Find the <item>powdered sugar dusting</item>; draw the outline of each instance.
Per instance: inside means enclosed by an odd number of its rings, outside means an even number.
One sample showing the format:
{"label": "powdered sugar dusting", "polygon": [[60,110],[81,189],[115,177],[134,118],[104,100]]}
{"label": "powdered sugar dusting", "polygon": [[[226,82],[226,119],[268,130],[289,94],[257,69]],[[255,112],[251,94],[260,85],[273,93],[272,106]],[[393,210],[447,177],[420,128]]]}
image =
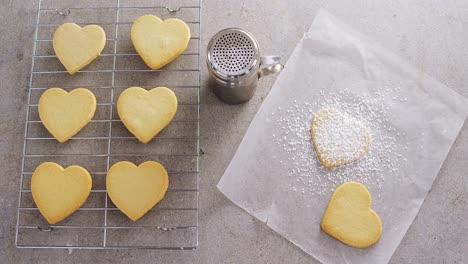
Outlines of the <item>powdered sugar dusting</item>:
{"label": "powdered sugar dusting", "polygon": [[[278,107],[276,111],[272,112],[269,120],[278,124],[279,129],[272,136],[275,141],[287,155],[278,155],[284,158],[277,158],[280,163],[287,164],[289,169],[288,176],[290,180],[288,186],[293,191],[311,195],[329,195],[339,184],[349,181],[357,181],[363,183],[369,188],[377,191],[381,189],[385,178],[397,172],[397,164],[407,160],[399,154],[399,149],[407,147],[401,145],[399,138],[405,135],[397,131],[389,122],[387,112],[393,103],[384,100],[391,94],[398,94],[399,86],[383,85],[364,95],[357,96],[345,88],[333,95],[321,90],[319,96],[313,101],[294,102],[285,108]],[[315,113],[325,107],[331,107],[342,113],[345,120],[348,116],[362,123],[362,127],[368,127],[372,140],[368,152],[360,159],[352,163],[330,169],[325,168],[320,164],[313,146],[310,132],[312,119]],[[355,138],[347,132],[342,132],[347,134],[341,138],[339,142],[345,145],[353,146]],[[405,99],[394,96],[392,100],[396,102]],[[334,140],[340,134],[335,134],[328,140]],[[347,120],[343,122],[355,122]]]}
{"label": "powdered sugar dusting", "polygon": [[360,121],[347,114],[343,113],[332,107],[325,107],[315,113],[313,119],[311,127],[314,145],[318,156],[323,166],[329,168],[351,163],[365,155],[369,148],[370,140],[369,129]]}

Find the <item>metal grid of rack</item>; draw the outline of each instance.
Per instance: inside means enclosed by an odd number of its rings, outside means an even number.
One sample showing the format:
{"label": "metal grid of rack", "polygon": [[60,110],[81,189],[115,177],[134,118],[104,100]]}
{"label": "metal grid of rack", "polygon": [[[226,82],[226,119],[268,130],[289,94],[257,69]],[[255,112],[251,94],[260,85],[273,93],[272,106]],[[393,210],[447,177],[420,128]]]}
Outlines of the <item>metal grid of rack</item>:
{"label": "metal grid of rack", "polygon": [[[195,249],[198,244],[199,141],[200,75],[200,36],[201,0],[166,1],[162,0],[106,0],[100,1],[40,0],[38,6],[27,107],[16,230],[16,247],[21,248],[118,249],[125,248],[150,249]],[[137,164],[147,160],[160,161],[168,170],[170,181],[169,189],[164,199],[137,222],[132,222],[116,208],[108,197],[105,186],[106,172],[113,163],[126,159]],[[30,187],[31,174],[40,163],[52,160],[64,167],[75,164],[85,167],[92,175],[93,185],[91,193],[84,205],[76,212],[56,225],[49,225],[41,216],[32,198]],[[171,88],[177,95],[179,103],[178,111],[172,123],[148,144],[142,144],[126,130],[116,114],[115,103],[122,90],[131,86],[150,88],[165,86]],[[164,19],[175,17],[182,19],[189,25],[192,35],[187,50],[167,66],[159,70],[150,70],[143,62],[135,51],[129,37],[131,24],[138,17],[146,14],[154,14]],[[59,87],[69,91],[77,87],[89,88],[97,98],[96,114],[88,125],[66,143],[58,143],[43,127],[38,115],[37,106],[40,95],[50,87]],[[90,24],[100,25],[106,32],[106,47],[98,58],[82,70],[70,77],[53,53],[52,42],[53,31],[64,22],[73,22],[82,26]]]}

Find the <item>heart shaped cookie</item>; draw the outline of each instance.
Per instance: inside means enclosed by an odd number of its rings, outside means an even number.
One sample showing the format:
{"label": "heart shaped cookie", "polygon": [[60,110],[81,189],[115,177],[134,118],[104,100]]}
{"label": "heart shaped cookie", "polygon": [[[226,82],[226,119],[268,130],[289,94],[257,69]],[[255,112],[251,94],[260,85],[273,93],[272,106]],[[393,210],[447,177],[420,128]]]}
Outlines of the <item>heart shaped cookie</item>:
{"label": "heart shaped cookie", "polygon": [[177,57],[187,48],[191,35],[188,25],[180,19],[171,18],[163,21],[160,18],[153,15],[144,15],[135,20],[131,29],[131,39],[136,50],[146,64],[153,70],[159,69],[173,60]]}
{"label": "heart shaped cookie", "polygon": [[93,93],[86,89],[82,88],[75,89],[68,93],[64,90],[59,88],[50,88],[43,93],[39,99],[38,108],[39,116],[43,124],[50,133],[61,143],[65,142],[82,129],[93,117],[96,109],[96,99]]}
{"label": "heart shaped cookie", "polygon": [[177,111],[177,99],[174,93],[169,89],[165,87],[158,87],[148,91],[139,87],[131,87],[124,90],[119,97],[117,103],[117,108],[118,114],[123,123],[129,131],[139,139],[143,143],[147,143],[171,122]]}
{"label": "heart shaped cookie", "polygon": [[350,246],[358,248],[365,248],[371,246],[379,240],[382,232],[382,224],[378,215],[370,208],[371,204],[371,197],[368,191],[362,184],[355,182],[348,182],[339,186],[334,193],[330,201],[322,220],[321,227],[328,234],[340,241]]}
{"label": "heart shaped cookie", "polygon": [[313,144],[319,159],[322,165],[327,168],[331,168],[351,163],[361,158],[368,152],[371,140],[369,129],[360,121],[353,117],[339,111],[332,107],[326,107],[315,113],[311,125],[311,133]]}
{"label": "heart shaped cookie", "polygon": [[169,181],[167,173],[165,169],[160,163],[153,161],[147,161],[137,166],[130,162],[126,161],[122,161],[113,165],[109,170],[106,179],[106,185],[108,194],[114,204],[126,215],[132,220],[136,221],[144,215],[163,198],[168,188]]}
{"label": "heart shaped cookie", "polygon": [[82,28],[78,25],[74,23],[64,23],[56,29],[53,38],[53,48],[58,58],[70,74],[73,74],[92,62],[97,57],[98,57],[104,48],[106,41],[105,31],[100,26],[94,25],[89,25]]}
{"label": "heart shaped cookie", "polygon": [[92,184],[92,180],[90,175],[87,170],[79,166],[70,166],[65,169],[56,163],[50,162],[45,162],[38,166],[33,173],[31,181],[31,190],[33,198],[39,210],[49,224],[54,224],[62,220],[76,211],[86,200],[91,190]]}

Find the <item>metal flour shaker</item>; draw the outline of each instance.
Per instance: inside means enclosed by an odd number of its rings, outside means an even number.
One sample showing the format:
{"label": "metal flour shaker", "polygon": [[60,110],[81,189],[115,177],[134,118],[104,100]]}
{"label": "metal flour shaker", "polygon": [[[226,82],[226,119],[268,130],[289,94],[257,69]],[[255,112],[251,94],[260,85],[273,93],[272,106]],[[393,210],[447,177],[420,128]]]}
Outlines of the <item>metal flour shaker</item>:
{"label": "metal flour shaker", "polygon": [[282,70],[284,66],[280,62],[280,57],[276,56],[260,56],[258,43],[254,37],[247,31],[237,28],[227,28],[214,35],[208,44],[206,61],[208,70],[210,74],[210,85],[218,98],[228,104],[239,104],[247,101],[253,96],[259,78]]}

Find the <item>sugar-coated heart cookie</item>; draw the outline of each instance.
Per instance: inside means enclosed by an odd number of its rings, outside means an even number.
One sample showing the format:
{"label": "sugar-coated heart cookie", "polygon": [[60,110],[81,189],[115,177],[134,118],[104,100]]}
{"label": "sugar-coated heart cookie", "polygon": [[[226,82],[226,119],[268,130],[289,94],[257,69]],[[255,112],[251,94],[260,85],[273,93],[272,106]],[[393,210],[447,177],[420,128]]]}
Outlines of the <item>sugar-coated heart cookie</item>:
{"label": "sugar-coated heart cookie", "polygon": [[38,166],[33,173],[31,181],[31,190],[33,198],[39,210],[49,224],[54,224],[62,220],[76,211],[86,200],[91,190],[92,184],[92,180],[90,175],[86,169],[76,165],[64,168],[57,164],[52,162],[45,162]]}
{"label": "sugar-coated heart cookie", "polygon": [[119,97],[117,103],[117,108],[118,114],[123,123],[129,131],[139,139],[143,143],[147,143],[171,122],[177,111],[177,99],[175,94],[169,89],[165,87],[158,87],[148,91],[139,87],[131,87],[124,90]]}
{"label": "sugar-coated heart cookie", "polygon": [[53,48],[58,58],[70,74],[73,74],[92,62],[97,57],[98,57],[104,48],[106,41],[105,31],[99,25],[89,25],[82,28],[78,25],[74,23],[64,23],[56,29],[53,38]]}
{"label": "sugar-coated heart cookie", "polygon": [[122,161],[113,165],[108,171],[106,179],[107,192],[113,203],[126,215],[132,220],[136,221],[144,215],[163,198],[168,188],[169,181],[167,173],[165,169],[160,163],[153,161],[147,161],[137,166],[130,162],[126,161]]}
{"label": "sugar-coated heart cookie", "polygon": [[65,142],[82,129],[93,117],[96,109],[96,99],[93,93],[84,88],[78,88],[68,92],[60,88],[49,88],[40,97],[38,105],[38,110],[41,121],[48,131],[61,143]]}
{"label": "sugar-coated heart cookie", "polygon": [[162,21],[159,17],[152,15],[143,15],[134,21],[131,30],[131,39],[136,50],[147,65],[154,70],[159,69],[173,60],[177,57],[187,48],[191,35],[188,25],[180,19],[172,18]]}
{"label": "sugar-coated heart cookie", "polygon": [[362,122],[347,114],[343,113],[332,107],[326,107],[315,113],[311,125],[311,133],[313,144],[319,159],[322,165],[327,168],[335,167],[351,163],[361,158],[368,152],[371,140],[369,129]]}
{"label": "sugar-coated heart cookie", "polygon": [[378,215],[370,208],[371,204],[371,197],[367,189],[362,184],[355,182],[348,182],[339,186],[334,193],[330,201],[322,220],[321,227],[328,234],[340,241],[350,246],[358,248],[365,248],[371,246],[379,240],[382,232],[382,224]]}

